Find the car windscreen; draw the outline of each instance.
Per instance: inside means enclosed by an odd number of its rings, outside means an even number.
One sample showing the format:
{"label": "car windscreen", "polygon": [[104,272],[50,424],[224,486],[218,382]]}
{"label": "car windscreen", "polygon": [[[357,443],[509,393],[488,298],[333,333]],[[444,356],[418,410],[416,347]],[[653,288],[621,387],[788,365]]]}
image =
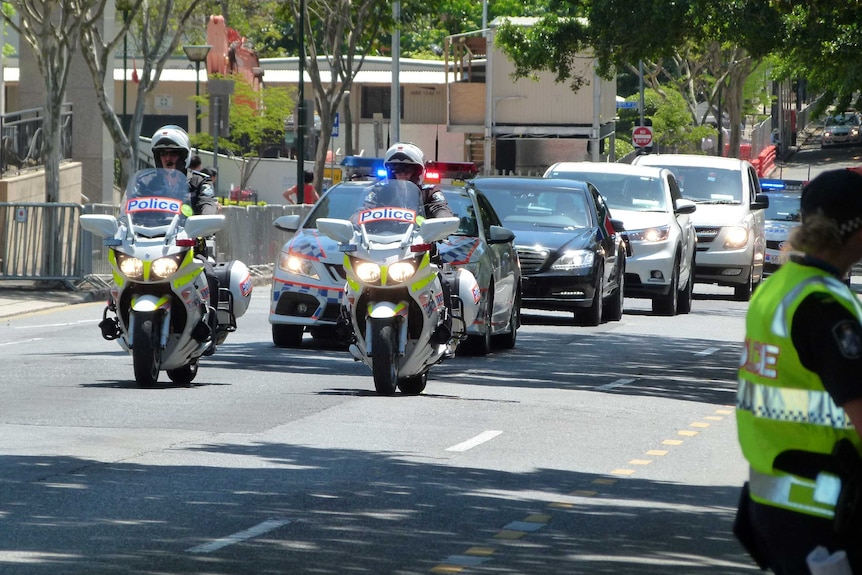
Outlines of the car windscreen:
{"label": "car windscreen", "polygon": [[610,208],[621,210],[667,212],[668,208],[666,196],[661,180],[655,177],[626,174],[583,172],[554,172],[553,177],[564,178],[589,182],[596,186]]}
{"label": "car windscreen", "polygon": [[372,180],[368,182],[347,182],[338,184],[326,191],[307,218],[303,225],[304,228],[316,228],[316,223],[319,218],[332,218],[349,220],[356,210],[358,204],[363,200],[374,183]]}
{"label": "car windscreen", "polygon": [[764,213],[765,220],[788,222],[798,222],[801,220],[800,213],[800,204],[801,194],[768,193],[769,204]]}
{"label": "car windscreen", "polygon": [[671,169],[677,179],[683,197],[700,204],[741,204],[743,193],[741,172],[737,170],[731,170],[700,166],[669,166],[662,166]]}
{"label": "car windscreen", "polygon": [[575,188],[540,186],[532,187],[521,185],[506,186],[494,185],[486,185],[480,182],[476,186],[483,191],[505,226],[513,230],[523,230],[540,228],[561,229],[573,229],[594,226],[584,190]]}

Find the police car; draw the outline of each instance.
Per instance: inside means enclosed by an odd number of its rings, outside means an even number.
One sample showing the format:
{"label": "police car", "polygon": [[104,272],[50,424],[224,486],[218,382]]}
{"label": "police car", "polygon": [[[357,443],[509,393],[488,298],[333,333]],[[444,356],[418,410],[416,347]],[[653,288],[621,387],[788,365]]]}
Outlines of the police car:
{"label": "police car", "polygon": [[764,275],[767,276],[775,272],[787,259],[789,255],[789,245],[788,241],[791,230],[800,223],[800,209],[801,191],[805,182],[800,180],[771,179],[760,178],[762,192],[769,196],[769,205],[765,211],[765,227],[766,247],[764,259]]}
{"label": "police car", "polygon": [[[279,347],[301,348],[305,332],[317,339],[331,339],[347,344],[350,336],[349,327],[339,322],[341,303],[346,278],[343,267],[344,254],[338,251],[336,242],[318,232],[316,223],[319,218],[349,219],[355,209],[357,198],[365,196],[368,186],[374,185],[374,180],[340,182],[328,189],[304,219],[299,215],[281,216],[274,221],[274,227],[295,234],[284,245],[274,268],[271,289],[269,322],[272,327],[272,342]],[[461,349],[481,355],[490,351],[492,343],[504,348],[514,347],[520,320],[520,268],[513,242],[514,234],[502,227],[488,200],[481,194],[452,183],[460,176],[475,172],[474,165],[429,163],[426,169],[426,183],[433,184],[448,180],[440,185],[453,211],[462,220],[459,230],[438,246],[441,262],[447,266],[464,266],[476,276],[482,292],[481,307],[475,323],[467,328],[468,340]],[[363,178],[378,177],[373,166]]]}

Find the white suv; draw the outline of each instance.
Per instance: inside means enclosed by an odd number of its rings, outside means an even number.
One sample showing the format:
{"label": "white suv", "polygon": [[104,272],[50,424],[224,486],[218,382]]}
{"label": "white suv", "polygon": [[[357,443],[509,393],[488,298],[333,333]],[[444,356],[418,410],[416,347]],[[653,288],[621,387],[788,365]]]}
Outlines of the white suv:
{"label": "white suv", "polygon": [[614,218],[622,221],[632,245],[632,256],[627,258],[624,293],[628,297],[651,299],[653,312],[664,315],[690,312],[691,308],[695,261],[696,235],[691,215],[696,209],[694,202],[682,198],[676,179],[671,171],[663,168],[638,166],[622,163],[577,162],[560,162],[551,166],[543,176],[547,178],[564,178],[591,182],[604,198]]}
{"label": "white suv", "polygon": [[734,287],[734,298],[739,301],[749,301],[752,292],[762,279],[766,243],[764,210],[768,205],[768,197],[762,193],[758,177],[753,166],[745,160],[714,156],[679,154],[652,154],[638,156],[631,162],[635,165],[664,167],[674,171],[684,198],[694,201],[698,210],[692,215],[698,239],[695,274],[695,281]]}

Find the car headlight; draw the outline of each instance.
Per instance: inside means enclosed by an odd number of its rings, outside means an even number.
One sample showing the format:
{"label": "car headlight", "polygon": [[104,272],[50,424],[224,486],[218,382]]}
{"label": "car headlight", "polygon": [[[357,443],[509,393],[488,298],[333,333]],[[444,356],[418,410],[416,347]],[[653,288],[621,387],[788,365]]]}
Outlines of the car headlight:
{"label": "car headlight", "polygon": [[739,248],[743,247],[747,244],[749,232],[747,228],[739,226],[727,228],[725,243],[725,248]]}
{"label": "car headlight", "polygon": [[357,277],[363,282],[368,283],[375,283],[380,280],[381,274],[380,266],[378,264],[371,262],[361,262],[356,265],[354,269]]}
{"label": "car headlight", "polygon": [[143,262],[139,259],[120,252],[116,252],[117,264],[122,274],[131,279],[137,279],[139,280],[143,278]]}
{"label": "car headlight", "polygon": [[660,226],[662,227],[648,228],[643,230],[633,231],[627,231],[630,240],[650,243],[655,242],[664,241],[668,239],[670,231],[670,226]]}
{"label": "car headlight", "polygon": [[163,279],[168,277],[177,271],[181,262],[185,255],[184,253],[156,259],[153,263],[151,269],[151,276]]}
{"label": "car headlight", "polygon": [[415,268],[412,262],[406,261],[400,261],[389,266],[387,276],[391,281],[398,283],[408,280],[415,272]]}
{"label": "car headlight", "polygon": [[311,278],[317,280],[319,277],[313,265],[312,260],[285,252],[282,252],[279,259],[279,268],[286,272]]}
{"label": "car headlight", "polygon": [[594,261],[594,253],[589,250],[572,250],[565,253],[553,263],[550,269],[553,271],[571,271],[586,268],[591,268]]}

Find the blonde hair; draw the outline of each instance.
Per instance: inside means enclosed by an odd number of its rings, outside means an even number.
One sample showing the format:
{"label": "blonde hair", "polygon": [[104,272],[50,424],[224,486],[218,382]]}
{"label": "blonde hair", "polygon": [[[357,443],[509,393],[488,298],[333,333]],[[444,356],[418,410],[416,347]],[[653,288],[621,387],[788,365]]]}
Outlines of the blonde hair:
{"label": "blonde hair", "polygon": [[836,221],[820,213],[805,216],[802,223],[791,231],[790,242],[794,249],[806,253],[820,253],[837,254],[843,250],[845,241]]}

